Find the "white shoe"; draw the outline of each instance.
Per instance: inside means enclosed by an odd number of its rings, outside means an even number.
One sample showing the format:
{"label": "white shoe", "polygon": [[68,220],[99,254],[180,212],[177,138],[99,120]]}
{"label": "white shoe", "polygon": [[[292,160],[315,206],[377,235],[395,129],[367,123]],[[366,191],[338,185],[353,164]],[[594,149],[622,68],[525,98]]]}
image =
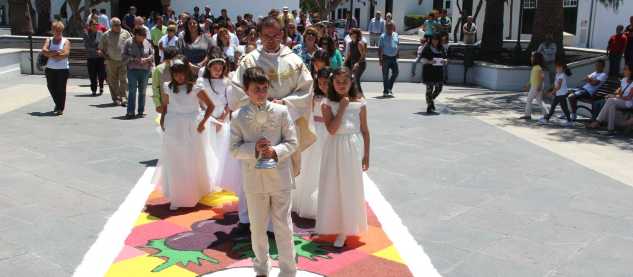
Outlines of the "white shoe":
{"label": "white shoe", "polygon": [[333,245],[334,247],[339,248],[343,247],[345,243],[346,239],[346,236],[341,234],[339,234],[336,239],[336,240]]}
{"label": "white shoe", "polygon": [[566,116],[563,114],[562,114],[557,117],[560,119],[566,119]]}
{"label": "white shoe", "polygon": [[541,118],[537,121],[541,124],[545,124],[549,123],[549,119],[548,121],[547,119],[543,117],[544,118]]}

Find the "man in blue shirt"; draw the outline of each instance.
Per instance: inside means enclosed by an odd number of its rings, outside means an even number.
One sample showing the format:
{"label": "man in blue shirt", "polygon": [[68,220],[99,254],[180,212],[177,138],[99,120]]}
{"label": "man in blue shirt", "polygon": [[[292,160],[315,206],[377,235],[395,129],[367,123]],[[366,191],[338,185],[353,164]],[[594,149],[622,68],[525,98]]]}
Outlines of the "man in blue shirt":
{"label": "man in blue shirt", "polygon": [[[394,97],[392,91],[393,85],[399,73],[398,65],[399,45],[399,39],[398,35],[395,31],[395,27],[394,22],[390,21],[386,23],[386,32],[381,35],[378,42],[379,52],[379,62],[382,68],[383,82],[383,97]],[[391,70],[391,76],[389,76],[389,70]]]}
{"label": "man in blue shirt", "polygon": [[376,46],[379,38],[382,33],[384,33],[384,29],[385,23],[383,19],[381,17],[381,12],[377,11],[375,17],[371,19],[371,20],[368,26],[368,30],[370,37],[370,45],[372,46]]}

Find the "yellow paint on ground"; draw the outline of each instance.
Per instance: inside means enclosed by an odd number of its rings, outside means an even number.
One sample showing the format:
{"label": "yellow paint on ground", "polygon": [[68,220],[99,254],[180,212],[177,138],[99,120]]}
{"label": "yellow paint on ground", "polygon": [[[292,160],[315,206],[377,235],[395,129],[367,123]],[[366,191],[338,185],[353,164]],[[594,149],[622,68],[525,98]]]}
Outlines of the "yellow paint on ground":
{"label": "yellow paint on ground", "polygon": [[400,255],[397,250],[393,245],[390,246],[377,252],[373,253],[373,255],[382,258],[395,262],[402,264],[406,263],[401,259]]}
{"label": "yellow paint on ground", "polygon": [[153,269],[163,263],[164,263],[164,260],[159,258],[147,256],[141,256],[125,260],[112,264],[105,276],[108,277],[141,277],[146,276],[151,277],[161,276],[180,277],[195,277],[197,274],[178,266],[172,266],[159,272],[152,272]]}
{"label": "yellow paint on ground", "polygon": [[220,207],[227,204],[231,204],[239,200],[235,193],[227,191],[221,191],[219,192],[214,192],[210,193],[202,198],[199,202],[200,203],[207,206],[214,207]]}
{"label": "yellow paint on ground", "polygon": [[142,212],[139,216],[134,224],[135,227],[149,223],[155,222],[156,221],[160,219],[149,214],[145,212]]}

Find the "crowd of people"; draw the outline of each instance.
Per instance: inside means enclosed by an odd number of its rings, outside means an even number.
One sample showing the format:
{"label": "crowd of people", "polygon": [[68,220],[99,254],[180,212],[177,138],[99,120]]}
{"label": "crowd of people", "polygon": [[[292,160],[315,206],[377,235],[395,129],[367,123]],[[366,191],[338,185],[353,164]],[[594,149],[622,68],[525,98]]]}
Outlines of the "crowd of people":
{"label": "crowd of people", "polygon": [[[294,276],[296,270],[291,211],[295,211],[302,217],[316,220],[316,232],[321,235],[335,235],[334,247],[343,247],[348,237],[365,232],[368,227],[363,187],[363,172],[369,168],[370,142],[366,103],[359,80],[366,67],[367,47],[358,28],[350,27],[344,51],[338,47],[344,40],[335,38],[333,28],[325,23],[311,24],[303,13],[295,17],[285,8],[280,12],[272,10],[269,15],[254,22],[251,15],[240,16],[234,25],[224,9],[218,18],[211,15],[208,8],[203,15],[195,8],[193,14],[182,13],[176,20],[172,12],[153,18],[150,25],[132,9],[122,20],[115,17],[109,20],[109,27],[104,27],[97,12],[88,21],[84,44],[87,51],[92,95],[98,96],[104,92],[104,80],[108,84],[113,104],[127,107],[125,119],[145,116],[145,90],[151,77],[155,108],[160,117],[161,150],[159,163],[153,181],[169,201],[171,210],[196,206],[201,198],[211,192],[221,190],[234,191],[239,197],[239,223],[230,235],[252,240],[256,275],[268,276],[271,261],[268,255],[268,231],[274,231],[279,257],[280,276]],[[64,110],[66,82],[68,78],[70,41],[62,36],[64,24],[56,21],[53,25],[54,36],[46,41],[42,51],[47,58],[46,76],[55,104],[55,113],[61,115]],[[382,34],[379,43],[387,45],[387,39],[396,43],[386,47],[397,48],[397,41]],[[271,167],[259,167],[262,162],[273,163]],[[387,30],[392,30],[394,25],[387,23]]]}

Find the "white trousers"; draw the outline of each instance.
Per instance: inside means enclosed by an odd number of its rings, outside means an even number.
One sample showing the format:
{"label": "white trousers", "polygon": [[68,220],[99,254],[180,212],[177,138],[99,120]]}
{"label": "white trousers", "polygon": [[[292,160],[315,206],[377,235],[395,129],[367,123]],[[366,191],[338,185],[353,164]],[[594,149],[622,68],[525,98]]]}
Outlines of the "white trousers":
{"label": "white trousers", "polygon": [[243,185],[242,188],[239,192],[238,195],[239,200],[238,207],[238,211],[239,223],[246,224],[250,223],[249,218],[247,203],[247,200],[244,192]]}
{"label": "white trousers", "polygon": [[269,255],[269,246],[267,232],[267,227],[270,219],[272,219],[272,224],[274,229],[275,239],[279,255],[279,259],[280,277],[294,277],[297,271],[293,238],[293,228],[291,216],[291,207],[292,195],[291,190],[268,193],[246,194],[248,208],[249,212],[252,247],[256,257],[254,261],[255,271],[257,275],[268,275],[271,268],[271,263]]}
{"label": "white trousers", "polygon": [[532,103],[535,98],[537,103],[541,110],[543,115],[547,115],[547,110],[543,102],[543,92],[542,88],[536,88],[530,87],[530,89],[527,98],[525,110],[525,116],[531,116],[532,112]]}
{"label": "white trousers", "polygon": [[[607,99],[602,109],[597,118],[598,121],[603,122],[608,122],[608,130],[614,130],[616,126],[617,121],[618,109],[624,109],[629,107],[626,100],[615,98]],[[624,118],[618,118],[621,120]]]}

